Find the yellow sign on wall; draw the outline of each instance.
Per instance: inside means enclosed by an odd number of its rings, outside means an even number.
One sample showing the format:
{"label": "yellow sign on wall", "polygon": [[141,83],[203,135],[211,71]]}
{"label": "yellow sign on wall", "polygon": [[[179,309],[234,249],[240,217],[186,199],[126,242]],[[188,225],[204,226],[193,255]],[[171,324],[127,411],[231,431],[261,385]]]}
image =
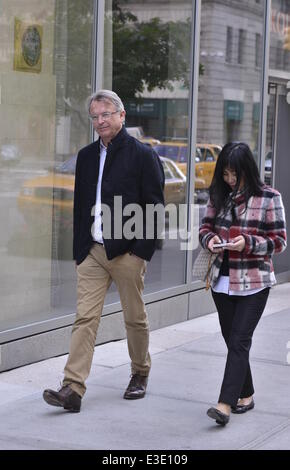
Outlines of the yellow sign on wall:
{"label": "yellow sign on wall", "polygon": [[37,73],[41,72],[42,60],[42,43],[43,29],[42,25],[25,23],[19,19],[15,17],[14,30],[14,70],[18,71],[31,72]]}

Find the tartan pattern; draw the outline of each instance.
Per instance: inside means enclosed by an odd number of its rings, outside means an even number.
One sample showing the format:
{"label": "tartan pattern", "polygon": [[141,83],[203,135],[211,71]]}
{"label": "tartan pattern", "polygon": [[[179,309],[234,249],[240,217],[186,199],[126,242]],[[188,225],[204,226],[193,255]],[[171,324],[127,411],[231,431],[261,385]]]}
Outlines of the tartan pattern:
{"label": "tartan pattern", "polygon": [[[209,200],[199,231],[199,239],[202,247],[206,249],[211,238],[217,234],[223,241],[227,241],[239,235],[244,235],[246,244],[243,252],[229,251],[229,264],[230,290],[241,291],[271,286],[276,283],[271,255],[284,251],[287,245],[286,224],[284,207],[280,193],[276,190],[264,185],[262,196],[253,196],[249,199],[246,211],[243,194],[238,194],[233,200],[233,209],[235,213],[234,222],[230,210],[225,215],[223,211],[217,215],[215,225],[216,210]],[[223,260],[223,251],[215,261],[212,272],[212,286],[216,283],[219,275],[219,271]]]}

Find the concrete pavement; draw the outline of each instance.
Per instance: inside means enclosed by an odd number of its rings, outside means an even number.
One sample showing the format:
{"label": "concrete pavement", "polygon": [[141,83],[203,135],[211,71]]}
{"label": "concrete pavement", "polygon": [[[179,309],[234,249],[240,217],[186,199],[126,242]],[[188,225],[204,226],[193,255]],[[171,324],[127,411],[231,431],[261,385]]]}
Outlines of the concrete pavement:
{"label": "concrete pavement", "polygon": [[60,408],[49,407],[42,399],[43,388],[57,388],[62,378],[62,372],[67,356],[58,357],[16,369],[0,374],[0,449],[42,449],[49,450],[64,449],[141,450],[160,449],[165,450],[244,449],[290,449],[290,365],[287,361],[287,353],[290,364],[290,283],[284,283],[272,289],[265,312],[255,332],[251,355],[251,359],[255,388],[255,409],[243,415],[231,415],[230,423],[224,428],[218,426],[206,416],[207,407],[216,404],[225,364],[226,349],[221,336],[216,313],[201,317],[152,332],[150,350],[152,357],[152,368],[146,397],[141,400],[131,401],[123,400],[122,396],[129,380],[129,361],[126,344],[124,340],[96,347],[90,376],[87,385],[87,392],[82,403],[82,411],[78,414],[71,414]]}

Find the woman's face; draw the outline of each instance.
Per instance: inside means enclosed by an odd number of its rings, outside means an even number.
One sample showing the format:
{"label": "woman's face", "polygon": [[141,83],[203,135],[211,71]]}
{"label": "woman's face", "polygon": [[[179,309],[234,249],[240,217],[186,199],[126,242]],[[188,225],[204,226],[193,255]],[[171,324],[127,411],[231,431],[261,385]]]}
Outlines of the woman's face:
{"label": "woman's face", "polygon": [[[232,190],[234,190],[235,187],[237,182],[237,177],[236,173],[233,169],[227,168],[226,167],[223,171],[223,178],[225,182],[229,185]],[[239,187],[238,189],[240,190],[243,188],[244,184],[244,179],[242,176]]]}

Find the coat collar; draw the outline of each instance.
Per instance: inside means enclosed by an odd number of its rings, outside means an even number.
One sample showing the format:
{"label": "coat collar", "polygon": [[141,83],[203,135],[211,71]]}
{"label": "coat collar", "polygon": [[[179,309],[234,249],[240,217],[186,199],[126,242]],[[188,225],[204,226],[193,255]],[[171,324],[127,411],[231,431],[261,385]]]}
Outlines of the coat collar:
{"label": "coat collar", "polygon": [[229,193],[229,201],[230,201],[235,205],[239,205],[245,202],[245,189],[242,190],[235,193],[233,192]]}
{"label": "coat collar", "polygon": [[[123,126],[119,132],[112,140],[108,145],[106,158],[103,173],[103,177],[105,178],[108,173],[113,161],[116,157],[117,150],[120,148],[128,141],[129,135],[124,126]],[[98,144],[99,151],[100,153],[100,149],[101,141],[99,137]]]}
{"label": "coat collar", "polygon": [[[113,151],[120,147],[128,139],[129,135],[124,125],[121,129],[118,133],[109,143],[107,149],[107,151]],[[100,136],[97,142],[98,142],[98,148],[100,149],[101,144],[101,140]]]}

